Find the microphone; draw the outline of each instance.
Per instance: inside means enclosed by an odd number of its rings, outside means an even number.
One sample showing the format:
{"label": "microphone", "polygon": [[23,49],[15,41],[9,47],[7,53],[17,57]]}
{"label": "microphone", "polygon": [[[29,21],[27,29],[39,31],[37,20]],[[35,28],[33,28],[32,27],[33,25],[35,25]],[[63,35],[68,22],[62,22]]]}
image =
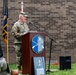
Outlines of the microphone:
{"label": "microphone", "polygon": [[[57,42],[55,40],[50,37],[46,32],[45,35],[49,37],[52,41]],[[33,25],[30,21],[29,24]],[[35,25],[35,27],[36,27],[36,26]]]}
{"label": "microphone", "polygon": [[[34,24],[30,22],[27,24],[32,25],[35,27],[37,26],[34,26]],[[32,32],[37,32],[37,30],[33,30],[35,31],[29,31]]]}
{"label": "microphone", "polygon": [[30,21],[29,24],[33,25]]}

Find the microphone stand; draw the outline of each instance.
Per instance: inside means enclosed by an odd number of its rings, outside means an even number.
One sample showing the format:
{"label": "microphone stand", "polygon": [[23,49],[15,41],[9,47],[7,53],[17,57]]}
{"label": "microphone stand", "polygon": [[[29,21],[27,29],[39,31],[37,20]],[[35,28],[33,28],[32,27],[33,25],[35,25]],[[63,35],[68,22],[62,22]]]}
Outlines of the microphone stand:
{"label": "microphone stand", "polygon": [[51,38],[50,37],[50,36],[46,34],[46,36],[48,36],[50,40],[50,49],[49,60],[48,68],[46,72],[49,72],[47,73],[51,72],[50,70],[50,66],[51,54],[52,46],[53,40],[55,42],[57,41],[55,41]]}
{"label": "microphone stand", "polygon": [[49,61],[48,68],[46,72],[51,72],[50,69],[50,65],[51,55],[52,45],[53,39],[50,39],[50,50]]}
{"label": "microphone stand", "polygon": [[[49,60],[48,68],[46,72],[51,72],[50,69],[50,64],[51,56],[52,44],[53,40],[55,42],[52,38],[51,39],[50,36],[45,33],[45,35],[49,37],[50,39],[50,48]],[[30,21],[29,24],[33,25]],[[37,28],[36,25],[35,27]]]}

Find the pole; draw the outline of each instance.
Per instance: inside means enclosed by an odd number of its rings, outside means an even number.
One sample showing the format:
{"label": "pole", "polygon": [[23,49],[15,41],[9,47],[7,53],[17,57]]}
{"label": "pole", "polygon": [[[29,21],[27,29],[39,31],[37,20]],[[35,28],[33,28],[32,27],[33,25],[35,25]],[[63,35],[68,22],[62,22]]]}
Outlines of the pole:
{"label": "pole", "polygon": [[[8,64],[9,62],[9,55],[8,44],[8,27],[7,30],[7,37],[6,48],[7,49],[6,54],[6,60]],[[5,4],[6,2],[6,9],[4,10],[6,10],[7,22],[7,27],[8,25],[8,0],[6,0]]]}
{"label": "pole", "polygon": [[50,52],[49,59],[48,70],[45,72],[52,72],[50,70],[50,66],[51,54],[52,45],[53,39],[50,39]]}
{"label": "pole", "polygon": [[[7,60],[6,58],[7,63],[9,63],[9,56],[8,45],[8,40],[7,42],[7,49],[6,54],[7,52],[6,56]],[[8,39],[8,32],[7,34],[7,41]]]}
{"label": "pole", "polygon": [[4,19],[3,24],[3,36],[2,34],[5,44],[6,42],[6,60],[8,64],[9,62],[9,58],[8,45],[8,29],[7,31],[8,24],[8,0],[3,0],[3,15]]}

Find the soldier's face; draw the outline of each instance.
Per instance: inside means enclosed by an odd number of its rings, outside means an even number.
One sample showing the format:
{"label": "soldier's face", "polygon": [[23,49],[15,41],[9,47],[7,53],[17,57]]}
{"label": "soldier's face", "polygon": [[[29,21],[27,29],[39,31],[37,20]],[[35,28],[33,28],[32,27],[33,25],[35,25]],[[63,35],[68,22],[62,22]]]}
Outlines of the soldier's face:
{"label": "soldier's face", "polygon": [[27,18],[25,16],[21,16],[21,18],[20,18],[23,23],[26,22]]}

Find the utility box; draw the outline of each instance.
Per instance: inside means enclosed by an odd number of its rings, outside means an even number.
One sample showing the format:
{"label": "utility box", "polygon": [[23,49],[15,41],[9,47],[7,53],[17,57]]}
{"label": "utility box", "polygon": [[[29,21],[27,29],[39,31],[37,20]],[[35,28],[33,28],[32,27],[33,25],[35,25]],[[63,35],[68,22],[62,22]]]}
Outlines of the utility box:
{"label": "utility box", "polygon": [[60,66],[60,70],[69,69],[71,69],[71,56],[60,56],[59,60]]}

